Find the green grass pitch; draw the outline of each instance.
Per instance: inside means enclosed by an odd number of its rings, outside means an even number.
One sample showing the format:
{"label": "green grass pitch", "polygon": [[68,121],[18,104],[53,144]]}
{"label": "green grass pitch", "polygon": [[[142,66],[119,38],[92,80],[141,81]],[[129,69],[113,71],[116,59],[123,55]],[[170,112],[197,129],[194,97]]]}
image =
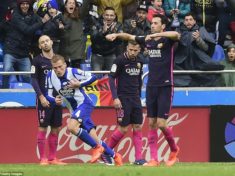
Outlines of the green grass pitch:
{"label": "green grass pitch", "polygon": [[112,166],[108,166],[101,164],[71,164],[64,166],[57,166],[53,165],[45,166],[41,166],[37,164],[0,164],[0,176],[235,176],[235,163],[178,163],[172,167],[168,167],[161,165],[158,167],[149,167],[137,166],[129,164],[125,164],[124,166],[118,167]]}

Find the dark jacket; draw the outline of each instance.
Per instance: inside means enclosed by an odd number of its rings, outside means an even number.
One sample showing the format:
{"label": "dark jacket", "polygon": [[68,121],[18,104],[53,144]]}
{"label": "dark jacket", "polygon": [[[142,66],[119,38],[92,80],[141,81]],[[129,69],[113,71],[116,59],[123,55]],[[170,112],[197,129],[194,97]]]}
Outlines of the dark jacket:
{"label": "dark jacket", "polygon": [[[42,35],[43,34],[47,35],[54,41],[60,40],[64,33],[64,30],[66,30],[68,28],[68,24],[67,26],[66,23],[63,18],[62,13],[59,12],[54,18],[52,18],[44,24],[42,31]],[[62,22],[64,26],[64,29],[63,29],[59,29],[59,23]]]}
{"label": "dark jacket", "polygon": [[67,59],[76,60],[81,59],[85,59],[86,38],[86,37],[83,31],[84,18],[88,15],[89,7],[90,0],[85,0],[87,1],[83,1],[83,5],[79,8],[78,14],[79,12],[79,17],[78,19],[74,18],[71,18],[65,15],[63,15],[66,25],[67,26],[65,30],[61,44],[61,54]]}
{"label": "dark jacket", "polygon": [[19,9],[15,9],[11,20],[9,23],[9,32],[8,30],[5,38],[5,42],[4,53],[13,55],[14,56],[18,58],[22,58],[27,57],[29,56],[30,48],[31,50],[32,39],[35,34],[36,31],[41,28],[43,24],[41,18],[40,20],[39,16],[31,12],[26,15],[22,14]]}
{"label": "dark jacket", "polygon": [[[181,34],[181,38],[178,44],[178,46],[175,55],[175,63],[183,63],[185,60],[191,64],[187,66],[190,68],[184,68],[187,69],[199,69],[201,66],[195,63],[201,61],[205,63],[212,61],[210,55],[212,55],[211,51],[214,51],[215,42],[213,38],[210,36],[204,27],[200,27],[196,24],[192,29],[188,29],[184,24],[182,24],[178,32]],[[202,39],[203,40],[207,43],[209,47],[208,51],[205,51],[200,48],[193,39],[192,37],[192,33],[197,30],[198,30]]]}
{"label": "dark jacket", "polygon": [[[191,11],[196,14],[196,20],[197,22],[200,26],[204,25],[208,32],[215,32],[215,28],[217,20],[218,13],[216,3],[217,0],[215,0],[205,1],[204,7],[203,6],[203,1],[192,0],[191,3]],[[205,14],[205,24],[203,24],[203,14]]]}
{"label": "dark jacket", "polygon": [[91,38],[92,46],[91,44],[92,49],[92,53],[97,54],[101,54],[99,55],[106,56],[111,54],[115,54],[121,42],[120,40],[110,41],[106,40],[105,36],[108,34],[122,32],[122,24],[118,22],[115,23],[115,25],[112,30],[107,30],[107,32],[103,33],[103,21],[101,20],[102,21],[98,22],[94,25],[93,25],[91,33]]}
{"label": "dark jacket", "polygon": [[149,22],[148,23],[147,19],[143,21],[138,23],[137,21],[137,25],[136,28],[133,28],[131,24],[132,19],[133,20],[136,20],[137,19],[135,16],[134,18],[128,19],[124,21],[123,27],[123,31],[130,34],[135,35],[146,35],[150,34],[151,26]]}
{"label": "dark jacket", "polygon": [[[200,27],[196,25],[191,29],[187,29],[187,27],[181,24],[180,29],[181,38],[178,44],[175,54],[175,64],[174,69],[179,70],[220,70],[224,69],[224,66],[212,60],[208,52],[205,51],[198,46],[195,40],[193,40],[192,36],[192,32],[196,30],[199,30],[201,39],[207,43],[209,47],[208,51],[211,51],[210,47],[213,47],[215,44],[214,40],[208,33],[204,27]],[[177,75],[174,77],[174,81],[176,86],[217,86],[218,82],[218,79],[219,75],[202,75],[197,74],[193,75]]]}

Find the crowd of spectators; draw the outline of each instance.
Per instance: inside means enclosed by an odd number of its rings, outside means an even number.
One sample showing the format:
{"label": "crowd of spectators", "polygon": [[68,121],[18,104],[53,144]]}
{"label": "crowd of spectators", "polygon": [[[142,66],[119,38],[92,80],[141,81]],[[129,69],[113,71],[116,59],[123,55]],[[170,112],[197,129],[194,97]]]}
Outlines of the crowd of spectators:
{"label": "crowd of spectators", "polygon": [[[228,67],[227,61],[232,64],[234,55],[235,31],[235,4],[233,0],[212,0],[208,1],[198,0],[116,0],[109,1],[101,0],[4,0],[0,5],[0,43],[3,48],[2,62],[4,71],[30,71],[32,58],[39,54],[37,39],[42,35],[47,35],[52,39],[54,52],[63,55],[66,59],[68,65],[79,68],[85,63],[91,64],[91,70],[99,71],[102,70],[110,70],[113,60],[122,52],[126,45],[123,41],[110,42],[105,39],[105,35],[112,33],[124,32],[136,35],[145,35],[150,33],[150,27],[151,19],[154,14],[162,14],[168,17],[169,23],[166,30],[175,30],[181,33],[181,39],[175,47],[175,70],[212,70],[233,69],[234,67]],[[235,86],[235,81],[231,81],[227,84],[229,76],[228,72],[225,76],[217,74],[209,75],[202,74],[198,75],[180,75],[175,77],[175,82],[176,86]],[[148,63],[148,52],[143,45],[139,56],[144,63]],[[3,76],[2,88],[9,88],[9,76]],[[21,76],[23,82],[30,82],[30,76]],[[88,59],[86,53],[88,47],[92,48],[92,53]],[[91,46],[87,46],[87,38],[91,39]]]}

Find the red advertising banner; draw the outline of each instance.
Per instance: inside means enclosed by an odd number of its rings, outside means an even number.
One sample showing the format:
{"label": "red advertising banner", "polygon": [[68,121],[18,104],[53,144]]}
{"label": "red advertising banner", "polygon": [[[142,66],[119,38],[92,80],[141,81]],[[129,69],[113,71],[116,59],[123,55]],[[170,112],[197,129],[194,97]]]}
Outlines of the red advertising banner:
{"label": "red advertising banner", "polygon": [[[0,109],[0,137],[1,141],[0,146],[0,163],[33,163],[38,162],[38,155],[36,139],[38,123],[37,125],[36,109]],[[171,126],[174,132],[175,138],[181,150],[179,157],[181,162],[209,162],[209,116],[210,108],[173,108],[168,121],[169,126]],[[66,110],[63,115],[63,122],[64,124],[59,134],[59,144],[57,149],[58,157],[59,158],[66,162],[86,162],[90,160],[91,155],[91,151],[89,146],[81,142],[77,137],[70,134],[67,129],[66,125],[69,113]],[[110,108],[97,108],[93,113],[92,118],[97,126],[97,130],[98,136],[106,142],[116,128],[116,124],[115,111]],[[123,156],[124,162],[134,162],[134,149],[132,141],[132,132],[130,131],[115,148],[115,151],[120,152]],[[158,130],[159,139],[158,144],[159,149],[158,152],[159,160],[162,161],[166,160],[169,156],[170,150],[164,137],[160,130]],[[146,160],[150,160],[150,151],[147,144],[148,121],[144,112],[145,118],[143,128],[143,156]]]}

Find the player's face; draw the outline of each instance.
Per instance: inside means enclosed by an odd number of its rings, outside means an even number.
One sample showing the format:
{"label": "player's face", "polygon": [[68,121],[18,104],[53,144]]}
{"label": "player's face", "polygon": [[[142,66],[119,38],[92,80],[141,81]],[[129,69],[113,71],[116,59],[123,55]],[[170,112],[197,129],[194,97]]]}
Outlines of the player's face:
{"label": "player's face", "polygon": [[65,73],[66,69],[66,63],[61,60],[59,60],[55,63],[52,63],[52,67],[58,77],[62,77]]}
{"label": "player's face", "polygon": [[39,39],[39,48],[41,49],[45,52],[50,52],[52,49],[53,42],[52,41],[48,36],[41,36]]}
{"label": "player's face", "polygon": [[161,20],[162,19],[158,17],[154,17],[152,20],[151,29],[151,33],[158,33],[163,32],[163,31],[165,28],[165,24],[162,24]]}
{"label": "player's face", "polygon": [[191,29],[196,23],[196,22],[192,16],[185,16],[184,23],[185,26],[189,29]]}
{"label": "player's face", "polygon": [[73,13],[76,7],[76,3],[75,0],[68,0],[66,4],[65,3],[65,8],[68,13],[71,14]]}
{"label": "player's face", "polygon": [[137,45],[135,45],[129,43],[127,47],[127,54],[129,59],[135,59],[139,53],[140,51],[140,47],[137,43]]}

